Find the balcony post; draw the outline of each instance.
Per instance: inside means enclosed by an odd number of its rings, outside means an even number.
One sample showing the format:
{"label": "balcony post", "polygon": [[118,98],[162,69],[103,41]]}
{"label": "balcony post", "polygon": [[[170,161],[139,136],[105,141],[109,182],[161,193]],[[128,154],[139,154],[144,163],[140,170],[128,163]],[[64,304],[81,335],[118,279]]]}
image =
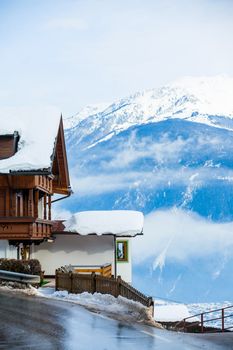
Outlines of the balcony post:
{"label": "balcony post", "polygon": [[201,317],[201,333],[204,333],[204,316],[202,312]]}
{"label": "balcony post", "polygon": [[224,309],[221,310],[222,326],[222,332],[224,332],[225,325],[224,324]]}
{"label": "balcony post", "polygon": [[39,190],[36,190],[35,193],[35,217],[38,218],[38,210],[39,196]]}
{"label": "balcony post", "polygon": [[51,220],[51,195],[49,195],[48,198],[48,220]]}
{"label": "balcony post", "polygon": [[33,189],[30,189],[29,192],[28,204],[29,212],[29,216],[34,217],[34,202]]}
{"label": "balcony post", "polygon": [[44,215],[44,220],[48,219],[47,218],[47,195],[45,192],[44,197],[44,214],[43,217]]}

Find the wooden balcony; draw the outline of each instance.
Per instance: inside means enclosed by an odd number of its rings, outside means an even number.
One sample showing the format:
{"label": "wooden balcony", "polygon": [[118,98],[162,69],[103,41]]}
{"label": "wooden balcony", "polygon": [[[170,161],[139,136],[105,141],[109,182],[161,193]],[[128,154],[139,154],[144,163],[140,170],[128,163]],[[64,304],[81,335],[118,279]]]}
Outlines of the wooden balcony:
{"label": "wooden balcony", "polygon": [[53,191],[53,182],[51,177],[45,176],[39,175],[41,176],[35,176],[35,185],[37,189],[40,189],[47,192],[48,193],[52,193]]}
{"label": "wooden balcony", "polygon": [[15,240],[41,240],[45,238],[49,238],[51,236],[52,222],[48,220],[36,219],[32,217],[0,217],[0,239]]}
{"label": "wooden balcony", "polygon": [[27,175],[23,176],[23,175],[19,176],[13,175],[0,175],[0,187],[4,188],[20,190],[33,189],[38,189],[49,194],[53,194],[53,178],[52,176],[44,175]]}

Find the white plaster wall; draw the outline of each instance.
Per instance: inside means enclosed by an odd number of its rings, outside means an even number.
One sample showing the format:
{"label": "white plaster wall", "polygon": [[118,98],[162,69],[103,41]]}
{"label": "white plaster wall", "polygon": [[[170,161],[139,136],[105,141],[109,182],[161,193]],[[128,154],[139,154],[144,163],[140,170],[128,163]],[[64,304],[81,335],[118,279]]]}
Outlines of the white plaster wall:
{"label": "white plaster wall", "polygon": [[120,275],[126,282],[131,283],[132,283],[132,260],[131,256],[132,256],[131,252],[132,246],[131,238],[127,237],[120,237],[115,240],[117,241],[128,241],[128,262],[117,262],[117,275]]}
{"label": "white plaster wall", "polygon": [[54,275],[56,269],[62,266],[71,264],[72,265],[101,265],[107,263],[112,263],[112,274],[114,274],[114,240],[113,236],[97,236],[93,235],[85,236],[79,236],[75,234],[57,234],[53,243],[44,242],[38,246],[33,245],[32,252],[32,258],[38,259],[42,265],[42,269],[45,270],[45,274],[50,275]]}
{"label": "white plaster wall", "polygon": [[14,246],[10,246],[7,240],[0,240],[0,258],[6,258],[13,259],[17,259],[17,250]]}

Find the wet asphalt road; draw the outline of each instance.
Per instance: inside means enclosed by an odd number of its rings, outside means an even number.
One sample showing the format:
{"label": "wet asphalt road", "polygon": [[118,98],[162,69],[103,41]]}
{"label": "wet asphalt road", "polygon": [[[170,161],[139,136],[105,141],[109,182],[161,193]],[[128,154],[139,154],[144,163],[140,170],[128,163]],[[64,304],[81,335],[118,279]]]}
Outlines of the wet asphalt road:
{"label": "wet asphalt road", "polygon": [[122,349],[145,350],[186,350],[209,349],[213,350],[224,349],[233,349],[233,337],[223,338],[224,334],[217,337],[213,335],[205,337],[201,335],[194,335],[180,334],[141,325],[128,325],[102,316],[88,311],[77,305],[70,303],[36,297],[22,295],[14,293],[6,293],[0,292],[0,349],[40,349],[89,350],[118,350]]}

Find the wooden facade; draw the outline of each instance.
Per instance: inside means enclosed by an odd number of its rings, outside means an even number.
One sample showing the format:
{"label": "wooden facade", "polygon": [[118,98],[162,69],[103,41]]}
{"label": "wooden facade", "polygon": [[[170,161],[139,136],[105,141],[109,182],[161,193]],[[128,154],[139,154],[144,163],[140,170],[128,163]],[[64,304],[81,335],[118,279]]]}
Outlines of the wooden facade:
{"label": "wooden facade", "polygon": [[[64,137],[63,125],[61,119],[53,153],[52,160],[51,169],[47,169],[13,172],[5,174],[0,174],[0,239],[5,239],[16,243],[25,242],[30,243],[34,241],[42,241],[50,237],[52,228],[51,211],[52,195],[57,194],[69,195],[71,193]],[[0,160],[9,158],[17,152],[18,132],[11,135],[0,136]]]}

